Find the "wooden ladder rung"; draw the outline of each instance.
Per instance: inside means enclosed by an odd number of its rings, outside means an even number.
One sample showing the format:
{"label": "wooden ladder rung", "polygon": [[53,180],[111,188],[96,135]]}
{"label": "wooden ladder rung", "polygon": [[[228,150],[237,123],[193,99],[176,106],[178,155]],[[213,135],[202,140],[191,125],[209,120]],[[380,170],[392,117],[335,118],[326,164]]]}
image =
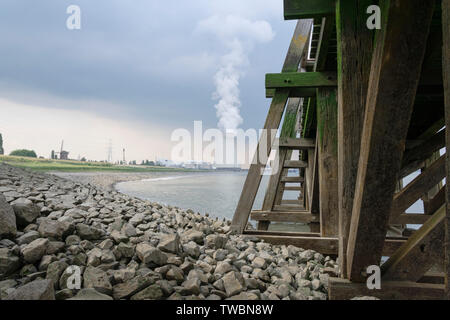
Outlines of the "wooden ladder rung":
{"label": "wooden ladder rung", "polygon": [[284,187],[284,191],[299,191],[303,190],[303,188],[299,186],[294,186],[292,187]]}
{"label": "wooden ladder rung", "polygon": [[296,176],[286,176],[281,178],[281,182],[290,183],[297,183],[304,182],[304,177]]}
{"label": "wooden ladder rung", "polygon": [[310,213],[306,211],[291,212],[287,211],[286,212],[278,211],[277,212],[271,211],[251,211],[251,220],[261,221],[284,222],[303,222],[305,223],[310,222],[314,222],[319,221],[319,215],[314,215]]}
{"label": "wooden ladder rung", "polygon": [[282,200],[281,203],[283,205],[299,205],[300,201],[301,200]]}
{"label": "wooden ladder rung", "polygon": [[303,206],[299,205],[274,205],[273,211],[301,211],[305,211],[305,209]]}
{"label": "wooden ladder rung", "polygon": [[279,147],[282,147],[290,149],[301,150],[314,149],[315,147],[315,140],[313,139],[301,138],[280,138],[279,141]]}
{"label": "wooden ladder rung", "polygon": [[308,166],[307,162],[299,160],[286,160],[284,163],[284,168],[304,168],[308,167]]}

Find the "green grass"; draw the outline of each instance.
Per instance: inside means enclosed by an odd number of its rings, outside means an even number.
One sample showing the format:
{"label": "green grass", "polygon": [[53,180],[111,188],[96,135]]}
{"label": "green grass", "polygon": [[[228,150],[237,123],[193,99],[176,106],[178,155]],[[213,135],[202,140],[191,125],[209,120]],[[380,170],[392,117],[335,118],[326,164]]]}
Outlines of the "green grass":
{"label": "green grass", "polygon": [[24,168],[36,171],[41,171],[45,172],[50,171],[75,172],[98,171],[123,172],[125,173],[146,172],[172,172],[195,171],[195,170],[179,168],[171,168],[151,166],[120,166],[107,163],[91,162],[85,162],[70,160],[58,160],[40,159],[24,157],[8,156],[0,156],[0,163],[2,162],[17,167]]}

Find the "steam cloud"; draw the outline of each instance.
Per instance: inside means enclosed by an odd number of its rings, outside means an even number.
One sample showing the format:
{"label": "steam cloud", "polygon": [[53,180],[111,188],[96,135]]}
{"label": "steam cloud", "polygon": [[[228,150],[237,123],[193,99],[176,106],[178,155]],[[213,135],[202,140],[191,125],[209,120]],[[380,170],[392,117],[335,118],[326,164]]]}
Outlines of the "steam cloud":
{"label": "steam cloud", "polygon": [[239,86],[240,78],[243,76],[245,67],[249,65],[248,57],[255,44],[268,42],[273,39],[274,33],[269,23],[263,20],[253,21],[237,16],[229,15],[225,17],[213,16],[199,23],[198,28],[201,32],[213,34],[229,50],[227,54],[223,55],[220,60],[219,68],[214,77],[214,82],[216,89],[212,97],[219,102],[215,105],[219,128],[229,131],[233,131],[239,128],[243,121],[240,112],[241,104]]}

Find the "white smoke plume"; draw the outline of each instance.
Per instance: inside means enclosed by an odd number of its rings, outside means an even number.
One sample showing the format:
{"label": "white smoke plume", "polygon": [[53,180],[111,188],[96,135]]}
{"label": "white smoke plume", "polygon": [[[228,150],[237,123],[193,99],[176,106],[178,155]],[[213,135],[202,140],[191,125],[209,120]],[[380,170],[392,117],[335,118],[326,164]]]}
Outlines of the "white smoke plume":
{"label": "white smoke plume", "polygon": [[255,44],[268,42],[273,39],[274,33],[269,23],[263,20],[253,21],[237,16],[229,15],[224,17],[214,16],[200,22],[198,26],[198,30],[204,33],[209,33],[214,35],[229,51],[221,57],[219,68],[214,77],[214,82],[216,89],[212,97],[219,102],[215,105],[219,128],[229,131],[235,131],[242,124],[243,120],[240,114],[241,103],[240,98],[239,83],[245,69],[249,65],[248,56],[253,49]]}

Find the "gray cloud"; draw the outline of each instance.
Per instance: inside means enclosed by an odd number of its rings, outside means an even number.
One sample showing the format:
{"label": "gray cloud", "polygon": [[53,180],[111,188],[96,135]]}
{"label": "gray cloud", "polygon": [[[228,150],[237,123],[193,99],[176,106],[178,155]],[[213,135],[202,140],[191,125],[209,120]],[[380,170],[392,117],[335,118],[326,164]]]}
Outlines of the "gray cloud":
{"label": "gray cloud", "polygon": [[[271,42],[258,43],[248,57],[249,63],[240,80],[241,116],[244,120],[243,128],[262,126],[269,101],[264,98],[264,72],[279,72],[293,31],[294,23],[282,21],[282,0],[193,0],[189,1],[175,0],[160,1],[136,0],[132,1],[106,0],[37,0],[32,2],[23,0],[1,0],[0,7],[0,97],[20,102],[54,108],[86,110],[109,116],[116,119],[126,118],[177,127],[190,125],[193,120],[203,120],[207,126],[215,126],[217,122],[212,95],[215,90],[214,77],[219,68],[220,58],[229,50],[224,43],[207,34],[196,32],[199,21],[207,21],[213,17],[218,17],[216,23],[224,23],[218,30],[225,33],[231,30],[220,18],[229,15],[252,20],[267,20],[276,35]],[[65,28],[66,9],[69,4],[78,4],[82,11],[82,30],[70,31]]]}

